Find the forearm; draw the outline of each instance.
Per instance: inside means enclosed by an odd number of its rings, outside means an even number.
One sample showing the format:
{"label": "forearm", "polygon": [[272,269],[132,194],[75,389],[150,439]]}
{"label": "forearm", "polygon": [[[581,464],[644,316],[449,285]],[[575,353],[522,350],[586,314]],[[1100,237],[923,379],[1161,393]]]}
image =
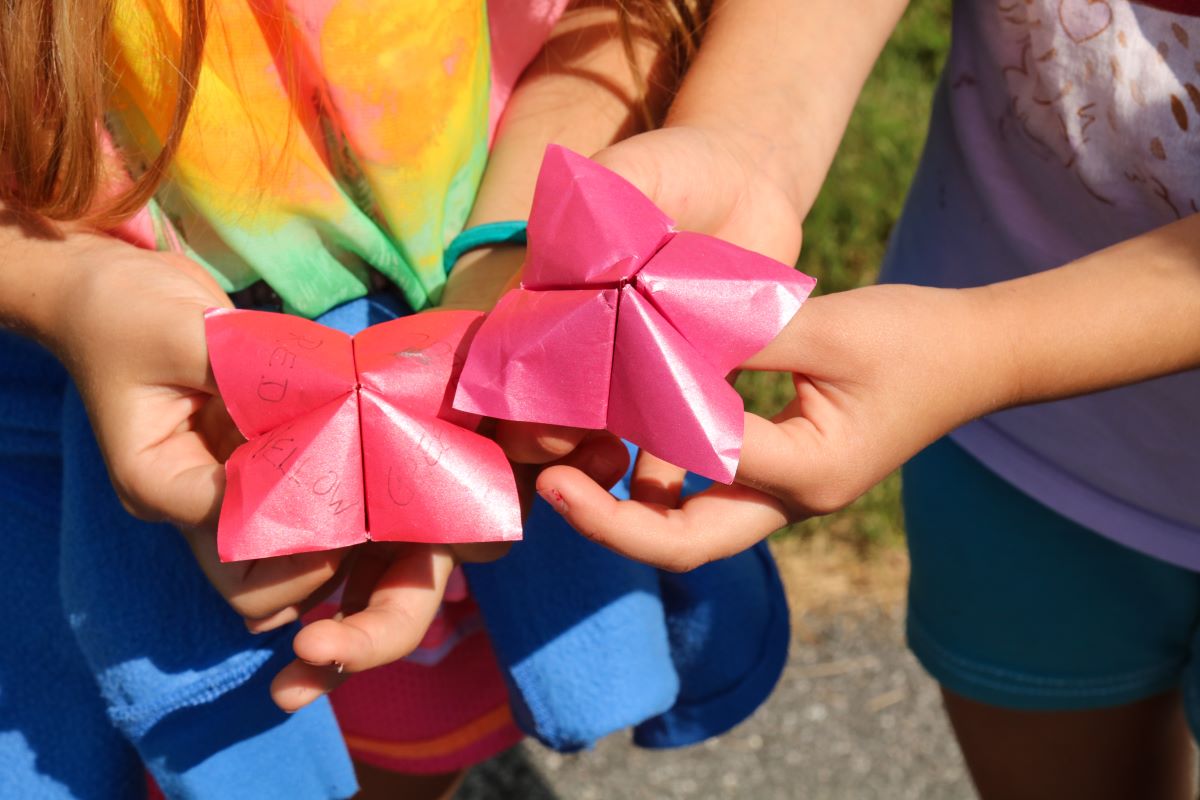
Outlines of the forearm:
{"label": "forearm", "polygon": [[0,326],[22,333],[56,350],[61,298],[69,287],[72,261],[84,234],[58,235],[51,231],[22,224],[0,205]]}
{"label": "forearm", "polygon": [[801,218],[809,212],[831,163],[863,83],[906,6],[908,0],[727,0],[717,3],[699,53],[667,115],[667,125],[692,125],[720,132],[759,163],[762,174],[774,176]]}
{"label": "forearm", "polygon": [[1194,215],[1056,269],[969,291],[980,308],[978,328],[996,357],[1005,385],[998,390],[1005,404],[1026,404],[1097,391],[1200,366],[1200,215]]}
{"label": "forearm", "polygon": [[[641,38],[636,43],[637,64],[631,67],[620,41],[615,5],[610,2],[583,3],[567,11],[556,26],[542,52],[526,70],[505,110],[468,225],[528,217],[537,174],[546,145],[555,142],[587,155],[639,131],[641,115],[639,85],[654,87],[646,102],[651,114],[661,113],[667,101],[661,78],[667,66],[656,43]],[[489,309],[521,266],[522,253],[517,249],[472,252],[461,258],[447,285],[443,305]]]}

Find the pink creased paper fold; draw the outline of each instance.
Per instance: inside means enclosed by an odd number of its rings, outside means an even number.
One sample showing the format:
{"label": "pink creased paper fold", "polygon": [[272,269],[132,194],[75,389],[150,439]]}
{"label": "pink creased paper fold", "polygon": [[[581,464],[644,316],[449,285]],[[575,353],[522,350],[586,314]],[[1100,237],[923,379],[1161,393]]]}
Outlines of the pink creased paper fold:
{"label": "pink creased paper fold", "polygon": [[407,317],[367,328],[355,337],[298,317],[266,312],[212,309],[205,316],[210,359],[220,392],[238,429],[248,438],[226,463],[227,486],[218,526],[218,552],[224,562],[351,546],[368,540],[449,543],[520,540],[520,512],[512,470],[497,444],[473,432],[480,417],[452,409],[449,399],[466,349],[483,316],[474,312],[440,312]]}
{"label": "pink creased paper fold", "polygon": [[528,227],[529,251],[521,287],[506,294],[480,328],[469,352],[454,400],[455,409],[496,418],[608,430],[683,468],[725,483],[733,481],[740,455],[744,421],[742,400],[726,380],[727,374],[771,341],[791,319],[814,288],[815,280],[784,264],[710,236],[673,230],[673,222],[633,185],[611,171],[561,146],[548,147],[537,183]]}

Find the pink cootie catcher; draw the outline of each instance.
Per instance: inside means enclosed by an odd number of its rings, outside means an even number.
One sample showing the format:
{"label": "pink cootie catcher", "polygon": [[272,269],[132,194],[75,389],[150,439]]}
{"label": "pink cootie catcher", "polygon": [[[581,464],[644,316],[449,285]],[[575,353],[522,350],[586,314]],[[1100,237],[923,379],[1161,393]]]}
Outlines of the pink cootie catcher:
{"label": "pink cootie catcher", "polygon": [[674,230],[673,222],[633,185],[611,171],[558,145],[548,149],[537,182],[528,228],[529,250],[521,285],[504,296],[479,330],[466,360],[454,400],[455,409],[498,418],[608,430],[683,468],[725,483],[734,480],[743,437],[743,402],[725,376],[778,335],[811,292],[816,280],[784,264],[710,236]]}
{"label": "pink cootie catcher", "polygon": [[227,486],[219,520],[218,553],[224,562],[336,548],[374,540],[451,543],[521,539],[520,511],[512,470],[497,444],[473,432],[480,418],[451,408],[450,397],[466,349],[483,315],[453,311],[416,315],[369,327],[354,337],[302,318],[269,312],[217,309],[206,312],[206,330],[213,373],[232,419],[248,441],[234,452],[226,464]]}

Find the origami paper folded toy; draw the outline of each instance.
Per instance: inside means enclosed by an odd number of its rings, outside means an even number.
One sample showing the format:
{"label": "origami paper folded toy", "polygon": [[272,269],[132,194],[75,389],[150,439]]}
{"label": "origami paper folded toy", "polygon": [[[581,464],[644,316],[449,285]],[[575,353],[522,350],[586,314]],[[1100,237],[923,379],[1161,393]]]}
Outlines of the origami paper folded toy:
{"label": "origami paper folded toy", "polygon": [[528,229],[529,249],[521,286],[506,294],[486,320],[472,343],[453,403],[456,409],[497,418],[608,430],[683,468],[728,484],[733,479],[740,454],[744,421],[742,400],[726,379],[727,374],[774,338],[800,308],[816,281],[784,264],[710,236],[673,230],[673,222],[633,185],[611,171],[564,148],[549,147],[538,178]]}
{"label": "origami paper folded toy", "polygon": [[464,353],[483,315],[456,311],[410,316],[368,328],[353,337],[302,318],[270,312],[217,309],[206,312],[206,331],[213,373],[232,419],[248,441],[235,451],[226,464],[227,485],[218,525],[218,551],[223,562],[342,547],[372,540],[454,543],[521,539],[520,513],[512,470],[497,444],[473,432],[480,417],[454,410],[449,399]]}

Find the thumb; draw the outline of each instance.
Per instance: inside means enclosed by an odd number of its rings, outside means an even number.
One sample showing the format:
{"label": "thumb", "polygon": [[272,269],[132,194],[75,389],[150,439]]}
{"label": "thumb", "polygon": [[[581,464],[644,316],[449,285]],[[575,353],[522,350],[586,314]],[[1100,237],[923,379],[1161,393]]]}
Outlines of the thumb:
{"label": "thumb", "polygon": [[752,414],[746,414],[742,453],[735,479],[736,483],[765,493],[781,501],[797,517],[820,516],[838,510],[853,501],[857,496],[849,478],[852,473],[842,468],[846,459],[845,454],[857,451],[847,440],[834,447],[830,444],[843,438],[822,428],[805,416],[795,414],[795,408],[791,407],[782,414],[788,418],[780,422],[773,422]]}
{"label": "thumb", "polygon": [[829,300],[837,296],[824,295],[809,298],[779,333],[762,349],[743,362],[741,368],[751,370],[805,373],[822,365],[828,365],[831,327],[833,323]]}
{"label": "thumb", "polygon": [[182,432],[135,458],[114,465],[112,472],[118,495],[126,509],[136,517],[149,521],[167,521],[186,528],[214,528],[218,519],[226,482],[225,467],[214,460],[207,446],[195,432]]}

